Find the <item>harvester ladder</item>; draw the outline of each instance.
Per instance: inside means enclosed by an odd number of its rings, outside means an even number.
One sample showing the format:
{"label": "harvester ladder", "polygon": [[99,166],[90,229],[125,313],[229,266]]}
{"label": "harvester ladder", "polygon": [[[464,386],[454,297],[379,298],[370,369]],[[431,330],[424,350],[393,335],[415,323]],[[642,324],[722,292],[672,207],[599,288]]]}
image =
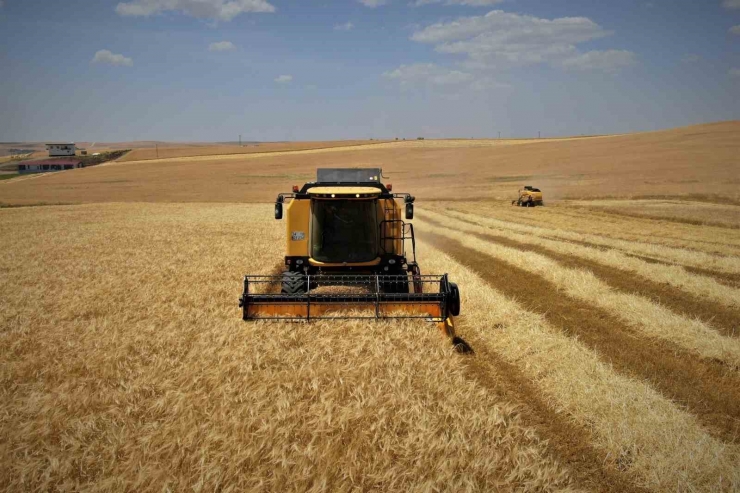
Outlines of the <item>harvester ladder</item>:
{"label": "harvester ladder", "polygon": [[399,216],[399,210],[396,206],[394,199],[385,199],[384,204],[384,219],[380,224],[380,243],[384,253],[388,253],[385,246],[387,241],[401,241],[401,254],[406,258],[406,240],[410,240],[412,245],[412,255],[411,262],[415,262],[415,241],[413,227],[412,223],[405,223]]}

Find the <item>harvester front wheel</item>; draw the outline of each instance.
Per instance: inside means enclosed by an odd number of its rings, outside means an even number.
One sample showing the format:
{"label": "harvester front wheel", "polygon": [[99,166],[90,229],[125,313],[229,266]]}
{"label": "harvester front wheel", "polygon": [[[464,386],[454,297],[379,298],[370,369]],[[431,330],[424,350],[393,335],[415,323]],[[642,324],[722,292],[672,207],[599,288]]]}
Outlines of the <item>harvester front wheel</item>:
{"label": "harvester front wheel", "polygon": [[290,271],[288,271],[283,273],[282,278],[282,284],[281,293],[290,295],[297,294],[302,294],[306,292],[307,288],[307,282],[306,277],[303,273]]}
{"label": "harvester front wheel", "polygon": [[456,283],[449,283],[450,288],[449,307],[449,312],[454,316],[458,316],[460,312],[460,296],[459,289]]}

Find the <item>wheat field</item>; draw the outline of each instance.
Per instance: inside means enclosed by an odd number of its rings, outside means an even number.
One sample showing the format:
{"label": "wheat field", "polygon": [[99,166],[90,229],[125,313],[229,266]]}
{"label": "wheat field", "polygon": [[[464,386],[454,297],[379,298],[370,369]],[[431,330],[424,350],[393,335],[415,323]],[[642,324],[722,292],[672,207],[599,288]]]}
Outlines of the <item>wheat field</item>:
{"label": "wheat field", "polygon": [[[740,340],[692,313],[667,309],[649,297],[609,287],[610,280],[549,260],[541,272],[531,258],[520,264],[515,249],[492,250],[469,230],[437,227],[432,221],[452,221],[453,213],[419,209],[419,257],[426,272],[447,272],[465,289],[458,329],[477,351],[473,357],[457,356],[431,323],[243,323],[236,303],[242,274],[273,272],[281,258],[282,224],[270,218],[271,206],[200,204],[98,204],[4,209],[0,215],[4,310],[2,314],[2,482],[10,490],[235,490],[491,490],[614,490],[646,488],[657,491],[730,491],[739,487],[740,376],[734,355]],[[525,296],[513,296],[500,269],[519,279],[534,275],[541,285]],[[659,372],[619,352],[624,339],[650,357]],[[605,319],[611,336],[582,334],[595,317]],[[537,306],[543,289],[559,292],[558,306]],[[631,303],[653,319],[636,322],[621,312]],[[674,338],[656,333],[668,315]],[[604,293],[589,286],[597,281]]]}
{"label": "wheat field", "polygon": [[[623,199],[554,200],[542,208],[512,208],[507,200],[452,200],[419,194],[414,224],[418,260],[424,274],[448,274],[461,288],[462,308],[455,327],[476,352],[460,356],[432,323],[424,321],[244,322],[237,304],[243,274],[271,274],[282,267],[285,223],[273,220],[269,201],[235,200],[239,193],[218,180],[199,188],[187,184],[211,176],[182,161],[123,164],[0,184],[0,201],[15,205],[0,210],[0,491],[608,491],[707,492],[740,490],[740,231],[733,199],[691,195],[641,200],[656,206],[635,212]],[[270,192],[285,191],[293,180],[310,179],[317,161],[352,157],[359,166],[373,161],[381,150],[309,153],[305,163],[279,168],[282,156],[247,159],[239,172]],[[430,163],[456,149],[449,141],[409,155],[398,150],[399,177],[425,159]],[[517,145],[525,159],[535,146],[564,146],[568,141]],[[479,145],[474,152],[502,152],[495,145]],[[467,177],[458,179],[457,187],[474,187]],[[419,185],[431,191],[437,177]]]}

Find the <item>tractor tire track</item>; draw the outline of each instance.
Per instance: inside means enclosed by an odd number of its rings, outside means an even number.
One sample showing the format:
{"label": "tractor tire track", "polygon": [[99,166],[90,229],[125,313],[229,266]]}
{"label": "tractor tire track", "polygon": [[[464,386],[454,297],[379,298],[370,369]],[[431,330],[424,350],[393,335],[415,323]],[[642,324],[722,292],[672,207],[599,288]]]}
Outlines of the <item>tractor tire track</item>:
{"label": "tractor tire track", "polygon": [[[488,242],[494,242],[520,250],[541,254],[554,260],[567,268],[587,269],[610,286],[624,292],[637,294],[666,307],[677,313],[690,317],[696,317],[714,327],[725,336],[740,337],[740,312],[716,302],[702,299],[689,293],[666,284],[651,281],[619,269],[601,264],[592,260],[556,252],[546,247],[522,243],[500,235],[469,232],[468,234]],[[459,219],[464,222],[481,227],[486,226],[473,221]],[[431,218],[426,217],[423,219],[439,227],[443,227]],[[645,257],[638,257],[646,261]]]}
{"label": "tractor tire track", "polygon": [[463,245],[459,242],[433,233],[420,233],[419,237],[452,256],[459,262],[479,274],[493,288],[512,296],[528,310],[543,314],[551,325],[569,336],[575,337],[612,364],[617,371],[635,378],[646,380],[663,394],[685,406],[715,435],[728,442],[737,442],[740,437],[740,376],[722,363],[700,358],[673,344],[648,338],[637,334],[618,318],[599,308],[563,295],[552,283],[540,278],[531,283],[522,281],[532,277],[530,273],[502,261],[493,259]]}
{"label": "tractor tire track", "polygon": [[[549,208],[546,215],[535,217],[529,217],[525,215],[514,215],[508,214],[491,216],[501,220],[517,222],[534,227],[546,227],[563,217],[576,221],[582,225],[584,220],[589,221],[598,220],[599,225],[608,223],[623,230],[628,230],[629,234],[625,236],[619,234],[612,230],[605,232],[601,231],[599,227],[592,224],[588,226],[575,226],[571,224],[565,225],[562,230],[584,235],[598,235],[613,240],[634,241],[659,246],[664,246],[672,248],[679,248],[696,252],[727,256],[739,253],[740,245],[735,242],[714,241],[695,237],[687,238],[681,237],[676,232],[669,234],[653,231],[646,233],[631,230],[630,226],[638,227],[646,225],[655,226],[655,221],[632,221],[616,222],[607,217],[584,216],[583,213],[567,214],[561,208],[553,214],[553,208]],[[733,253],[722,252],[715,250],[707,250],[707,246],[733,250]],[[458,209],[452,209],[458,212],[466,213],[466,211]]]}
{"label": "tractor tire track", "polygon": [[683,266],[685,270],[689,272],[714,278],[718,282],[727,286],[736,288],[740,288],[740,274],[724,273],[714,271],[698,267],[688,266]]}
{"label": "tractor tire track", "polygon": [[567,419],[563,414],[557,413],[549,406],[538,391],[524,375],[512,364],[505,361],[493,351],[489,350],[484,342],[471,335],[468,340],[476,350],[476,354],[464,359],[464,373],[494,396],[504,401],[510,402],[518,406],[517,413],[523,424],[534,429],[541,438],[547,442],[546,451],[555,460],[566,467],[572,475],[575,486],[592,491],[607,492],[615,491],[635,493],[649,491],[629,482],[628,477],[615,468],[608,466],[608,459],[604,453],[595,449],[589,431]]}
{"label": "tractor tire track", "polygon": [[[679,265],[688,272],[713,278],[715,280],[720,283],[730,287],[736,288],[740,287],[740,274],[726,273],[716,271],[667,261],[643,255],[632,253],[619,248],[612,248],[585,241],[572,239],[564,240],[561,238],[549,236],[541,236],[549,240],[575,244],[604,251],[615,250],[620,252],[629,257],[636,258],[649,263],[668,266]],[[481,226],[480,224],[464,220],[462,221]]]}
{"label": "tractor tire track", "polygon": [[[740,275],[740,267],[737,263],[737,252],[727,253],[708,252],[704,250],[693,249],[686,246],[674,246],[663,245],[647,241],[641,241],[613,238],[608,235],[604,236],[594,233],[583,233],[560,229],[560,234],[555,232],[552,224],[531,224],[522,217],[508,217],[488,216],[452,208],[445,210],[438,207],[429,210],[437,213],[482,227],[509,230],[514,234],[600,249],[605,248],[611,251],[627,254],[636,258],[646,257],[660,259],[672,265],[689,266],[701,269],[706,269],[713,273],[724,273],[728,272],[734,275]],[[723,267],[719,265],[708,266],[714,260],[723,263],[730,263]],[[481,223],[481,219],[490,219],[494,224]],[[666,248],[665,252],[657,253],[653,250]],[[687,258],[685,254],[691,254]]]}

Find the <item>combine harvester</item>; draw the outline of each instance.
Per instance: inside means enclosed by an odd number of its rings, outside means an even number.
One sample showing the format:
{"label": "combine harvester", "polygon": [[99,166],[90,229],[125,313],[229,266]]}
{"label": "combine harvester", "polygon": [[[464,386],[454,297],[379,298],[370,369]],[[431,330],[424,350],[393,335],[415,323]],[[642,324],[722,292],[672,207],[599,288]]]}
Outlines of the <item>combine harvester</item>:
{"label": "combine harvester", "polygon": [[519,190],[519,196],[517,200],[512,201],[512,205],[515,205],[523,207],[529,207],[540,206],[544,205],[543,199],[543,195],[540,189],[530,186],[524,186],[524,188]]}
{"label": "combine harvester", "polygon": [[[293,192],[279,194],[275,206],[275,219],[282,219],[286,199],[290,199],[285,208],[287,252],[285,258],[286,270],[279,276],[247,275],[244,279],[244,289],[240,301],[244,320],[268,319],[291,321],[307,321],[323,319],[425,319],[436,323],[458,352],[471,352],[466,342],[455,335],[454,318],[460,312],[460,297],[457,285],[449,280],[447,275],[422,275],[415,258],[414,226],[401,220],[401,210],[405,209],[405,220],[413,219],[414,197],[407,193],[392,193],[392,186],[381,183],[382,169],[349,168],[345,169],[317,169],[317,181],[293,187]],[[412,249],[408,258],[407,245]]]}

